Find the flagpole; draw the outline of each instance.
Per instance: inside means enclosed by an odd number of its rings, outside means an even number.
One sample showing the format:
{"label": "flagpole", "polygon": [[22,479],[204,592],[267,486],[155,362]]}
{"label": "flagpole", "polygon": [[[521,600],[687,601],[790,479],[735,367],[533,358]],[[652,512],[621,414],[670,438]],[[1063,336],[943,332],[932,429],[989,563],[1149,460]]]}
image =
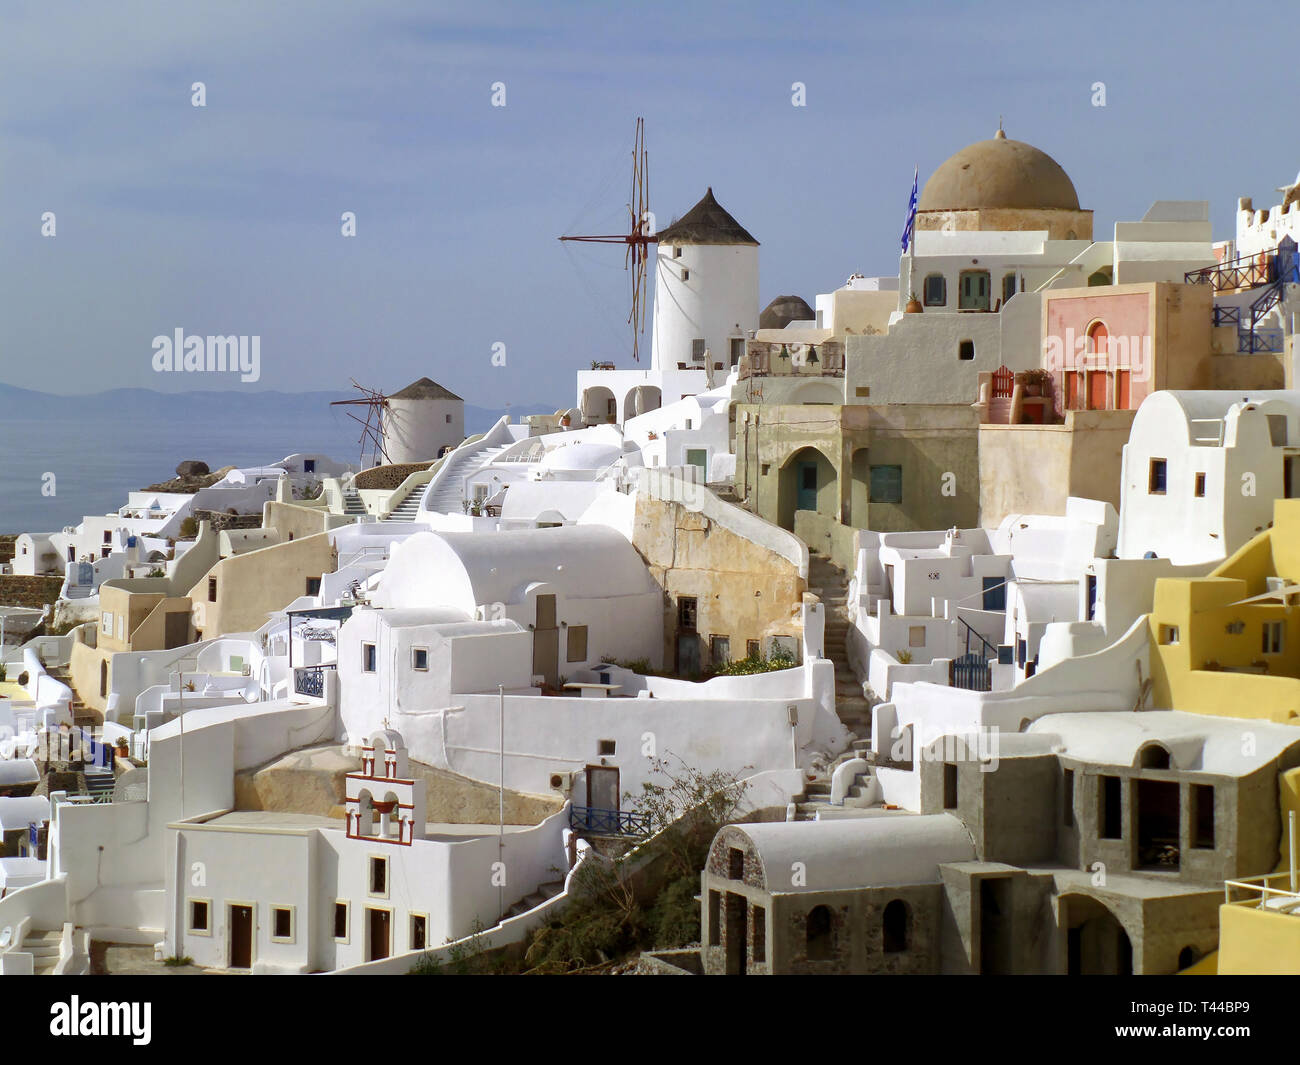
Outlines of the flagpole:
{"label": "flagpole", "polygon": [[[910,220],[909,259],[909,299],[915,291],[915,255],[916,233],[916,217],[914,211]],[[919,173],[919,164],[914,170],[914,190],[918,189]]]}

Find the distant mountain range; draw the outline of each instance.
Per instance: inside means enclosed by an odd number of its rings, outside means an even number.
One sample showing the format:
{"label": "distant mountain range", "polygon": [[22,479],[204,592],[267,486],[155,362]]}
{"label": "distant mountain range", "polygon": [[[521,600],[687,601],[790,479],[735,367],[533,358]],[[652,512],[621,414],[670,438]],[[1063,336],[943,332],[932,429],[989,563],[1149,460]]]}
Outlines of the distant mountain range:
{"label": "distant mountain range", "polygon": [[[90,419],[105,421],[146,419],[187,420],[209,416],[235,419],[266,417],[297,419],[315,416],[343,421],[345,408],[329,408],[331,401],[357,398],[357,392],[316,391],[295,393],[238,389],[222,390],[197,390],[175,393],[165,393],[143,388],[124,388],[83,395],[62,395],[25,389],[0,383],[0,417],[17,420]],[[508,410],[485,408],[465,404],[465,431],[470,435],[488,430]],[[527,415],[554,413],[560,405],[528,404],[508,408],[514,422]]]}

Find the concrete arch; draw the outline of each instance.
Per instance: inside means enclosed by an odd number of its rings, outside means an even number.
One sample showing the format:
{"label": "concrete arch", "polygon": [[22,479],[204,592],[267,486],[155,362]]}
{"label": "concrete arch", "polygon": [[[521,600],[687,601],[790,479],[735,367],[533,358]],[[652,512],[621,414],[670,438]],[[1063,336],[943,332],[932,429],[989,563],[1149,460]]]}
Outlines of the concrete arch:
{"label": "concrete arch", "polygon": [[812,446],[806,446],[791,454],[780,469],[778,484],[778,525],[793,532],[796,510],[812,510],[833,519],[839,515],[839,480],[835,464],[822,450]]}
{"label": "concrete arch", "polygon": [[624,421],[660,408],[662,404],[662,396],[661,389],[654,385],[637,385],[628,391],[624,398]]}
{"label": "concrete arch", "polygon": [[1125,924],[1098,898],[1079,892],[1072,892],[1058,897],[1058,926],[1061,936],[1061,970],[1067,975],[1129,975],[1135,972],[1132,940]]}

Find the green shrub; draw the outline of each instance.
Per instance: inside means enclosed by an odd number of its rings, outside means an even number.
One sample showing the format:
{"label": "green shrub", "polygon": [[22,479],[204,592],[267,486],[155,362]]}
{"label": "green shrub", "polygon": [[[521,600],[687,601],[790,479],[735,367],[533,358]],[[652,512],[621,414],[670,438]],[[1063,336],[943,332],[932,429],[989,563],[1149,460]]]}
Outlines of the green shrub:
{"label": "green shrub", "polygon": [[653,933],[653,941],[656,949],[677,949],[699,941],[701,932],[700,915],[700,905],[696,898],[699,888],[699,879],[693,875],[675,880],[658,896],[650,913],[650,922]]}
{"label": "green shrub", "polygon": [[905,665],[912,663],[913,656],[911,651],[906,649],[901,649],[896,652],[895,656],[898,662]]}
{"label": "green shrub", "polygon": [[179,530],[179,539],[191,539],[196,537],[198,533],[198,525],[196,520],[192,516],[188,516],[182,520]]}
{"label": "green shrub", "polygon": [[765,658],[760,655],[750,655],[743,659],[727,663],[713,670],[714,676],[733,676],[758,674],[790,668],[797,664],[792,654],[776,648],[770,657]]}

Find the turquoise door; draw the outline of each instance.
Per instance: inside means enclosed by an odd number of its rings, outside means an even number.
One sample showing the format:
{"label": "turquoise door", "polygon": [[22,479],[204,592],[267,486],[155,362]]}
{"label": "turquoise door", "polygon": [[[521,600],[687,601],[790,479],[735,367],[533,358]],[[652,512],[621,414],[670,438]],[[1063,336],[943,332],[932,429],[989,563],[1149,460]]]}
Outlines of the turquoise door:
{"label": "turquoise door", "polygon": [[817,466],[816,461],[807,461],[798,463],[797,476],[797,495],[796,510],[817,511],[817,489],[818,485]]}

